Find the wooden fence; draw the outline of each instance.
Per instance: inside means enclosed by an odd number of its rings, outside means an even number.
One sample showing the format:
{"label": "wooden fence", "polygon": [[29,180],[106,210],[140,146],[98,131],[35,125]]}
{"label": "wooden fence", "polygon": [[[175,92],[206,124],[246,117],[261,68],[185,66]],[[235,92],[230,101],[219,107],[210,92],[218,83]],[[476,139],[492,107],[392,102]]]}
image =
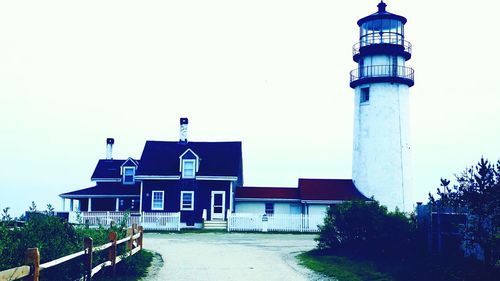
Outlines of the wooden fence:
{"label": "wooden fence", "polygon": [[[140,213],[138,212],[134,213],[118,212],[99,212],[94,211],[90,212],[80,212],[81,222],[82,222],[91,226],[105,225],[109,225],[113,222],[117,223],[124,219],[127,219],[126,224],[128,226],[135,224],[142,225],[145,230],[167,230],[180,231],[180,213],[178,212],[173,213],[165,212],[144,212]],[[78,222],[70,220],[72,224]]]}
{"label": "wooden fence", "polygon": [[[100,246],[94,247],[92,238],[84,238],[84,250],[45,263],[40,264],[40,256],[38,248],[33,248],[27,249],[25,256],[25,265],[6,270],[0,272],[0,281],[8,281],[17,280],[26,277],[25,280],[34,281],[39,281],[40,271],[51,268],[82,256],[84,257],[84,271],[83,276],[78,280],[85,281],[91,280],[92,277],[105,267],[111,267],[113,277],[116,272],[116,265],[125,258],[133,255],[143,249],[143,230],[142,226],[133,225],[131,228],[127,229],[127,237],[117,240],[117,236],[116,232],[110,232],[108,236],[110,242]],[[92,268],[93,253],[103,251],[108,249],[108,257],[106,261]],[[127,243],[127,250],[125,254],[117,257],[117,246],[123,243]]]}
{"label": "wooden fence", "polygon": [[228,220],[227,231],[260,231],[265,232],[269,231],[288,232],[319,232],[318,225],[323,225],[324,215],[314,215],[292,214],[259,215],[250,213],[228,213]]}

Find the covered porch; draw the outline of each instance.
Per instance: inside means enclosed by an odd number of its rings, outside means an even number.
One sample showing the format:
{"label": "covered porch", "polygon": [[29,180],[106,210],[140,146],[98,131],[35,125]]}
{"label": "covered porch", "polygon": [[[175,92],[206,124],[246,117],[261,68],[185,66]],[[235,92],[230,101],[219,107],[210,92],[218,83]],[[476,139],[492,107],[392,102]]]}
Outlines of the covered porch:
{"label": "covered porch", "polygon": [[63,211],[83,211],[87,212],[98,211],[140,211],[140,186],[139,184],[127,186],[117,183],[100,183],[95,186],[66,193],[60,194],[62,201]]}

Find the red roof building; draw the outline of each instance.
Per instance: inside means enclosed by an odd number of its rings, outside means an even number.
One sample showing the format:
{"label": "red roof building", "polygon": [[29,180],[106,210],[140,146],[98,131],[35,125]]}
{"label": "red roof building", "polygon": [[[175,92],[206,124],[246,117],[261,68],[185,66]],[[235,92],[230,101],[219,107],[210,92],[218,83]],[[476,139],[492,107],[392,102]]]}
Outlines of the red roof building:
{"label": "red roof building", "polygon": [[351,179],[299,179],[298,187],[245,187],[237,188],[235,195],[236,201],[299,201],[305,203],[337,203],[342,201],[359,200],[368,200],[356,187]]}

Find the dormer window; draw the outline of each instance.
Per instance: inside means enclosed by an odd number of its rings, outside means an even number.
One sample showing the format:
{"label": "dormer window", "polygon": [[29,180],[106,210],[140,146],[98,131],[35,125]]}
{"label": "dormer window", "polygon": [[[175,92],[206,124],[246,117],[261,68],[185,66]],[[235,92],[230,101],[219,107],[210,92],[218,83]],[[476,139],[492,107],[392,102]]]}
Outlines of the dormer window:
{"label": "dormer window", "polygon": [[121,166],[122,183],[125,184],[135,184],[135,173],[137,168],[138,168],[138,161],[131,158],[128,158]]}
{"label": "dormer window", "polygon": [[181,172],[182,178],[191,179],[195,178],[197,173],[199,169],[200,159],[197,154],[192,151],[191,149],[187,149],[185,152],[180,155],[179,160],[179,172]]}
{"label": "dormer window", "polygon": [[134,184],[135,182],[135,167],[123,167],[123,184]]}
{"label": "dormer window", "polygon": [[196,160],[194,159],[183,159],[182,162],[182,177],[185,178],[194,178],[196,173]]}

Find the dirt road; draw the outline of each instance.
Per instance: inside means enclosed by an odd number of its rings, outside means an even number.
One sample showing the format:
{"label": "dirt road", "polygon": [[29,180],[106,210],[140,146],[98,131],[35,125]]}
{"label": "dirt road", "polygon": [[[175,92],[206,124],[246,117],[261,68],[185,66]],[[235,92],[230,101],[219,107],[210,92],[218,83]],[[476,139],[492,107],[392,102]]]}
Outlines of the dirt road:
{"label": "dirt road", "polygon": [[163,265],[157,263],[157,268],[144,280],[148,281],[159,280],[177,280],[181,281],[204,280],[284,280],[288,281],[311,280],[327,280],[320,276],[298,265],[295,258],[296,254],[314,248],[316,244],[314,240],[315,235],[271,234],[223,233],[193,233],[191,234],[146,234],[144,240],[144,247],[161,254],[164,261]]}

